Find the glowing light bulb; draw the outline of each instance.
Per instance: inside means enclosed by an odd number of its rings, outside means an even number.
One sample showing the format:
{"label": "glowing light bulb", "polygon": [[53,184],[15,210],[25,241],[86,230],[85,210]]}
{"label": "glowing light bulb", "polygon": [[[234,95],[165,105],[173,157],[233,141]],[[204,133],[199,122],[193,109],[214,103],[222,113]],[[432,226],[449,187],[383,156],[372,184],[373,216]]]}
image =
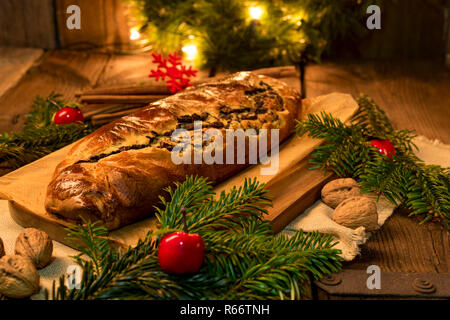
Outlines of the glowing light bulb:
{"label": "glowing light bulb", "polygon": [[186,59],[191,61],[195,59],[198,53],[198,51],[196,45],[190,44],[192,45],[187,45],[182,47],[182,51],[186,54]]}
{"label": "glowing light bulb", "polygon": [[251,18],[255,20],[259,20],[263,14],[263,12],[264,12],[262,8],[258,6],[252,6],[250,7],[249,8],[249,14]]}
{"label": "glowing light bulb", "polygon": [[130,30],[130,40],[136,40],[140,38],[141,36],[141,35],[137,29],[134,28]]}

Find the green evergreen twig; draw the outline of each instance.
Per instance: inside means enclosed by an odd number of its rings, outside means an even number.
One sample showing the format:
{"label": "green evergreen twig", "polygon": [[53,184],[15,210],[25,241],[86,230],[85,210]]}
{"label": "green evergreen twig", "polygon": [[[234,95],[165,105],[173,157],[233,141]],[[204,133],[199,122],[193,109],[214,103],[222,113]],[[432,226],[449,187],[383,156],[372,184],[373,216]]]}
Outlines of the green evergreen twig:
{"label": "green evergreen twig", "polygon": [[52,120],[54,114],[60,109],[66,106],[73,106],[73,103],[66,103],[59,94],[51,93],[47,98],[37,97],[33,103],[32,110],[26,117],[25,126],[21,132],[8,134],[4,133],[0,134],[0,162],[3,167],[7,167],[11,169],[15,169],[36,160],[73,142],[82,138],[97,129],[89,123],[79,124],[55,125]]}
{"label": "green evergreen twig", "polygon": [[[383,110],[368,96],[361,96],[358,101],[359,107],[350,124],[343,124],[339,119],[335,119],[332,115],[324,113],[320,115],[308,115],[308,119],[297,123],[296,131],[299,136],[307,134],[312,137],[323,139],[324,143],[316,148],[309,161],[312,165],[311,169],[329,170],[341,177],[353,177],[359,182],[364,192],[374,192],[385,197],[395,205],[403,205],[411,211],[410,215],[425,215],[421,223],[435,218],[448,228],[450,224],[450,207],[449,169],[425,164],[415,156],[413,151],[417,148],[412,141],[415,136],[410,130],[395,130]],[[397,153],[392,159],[377,152],[368,142],[372,139],[389,139],[394,145]]]}
{"label": "green evergreen twig", "polygon": [[[291,238],[284,236],[274,236],[271,226],[262,218],[266,211],[261,207],[269,202],[263,185],[254,180],[247,180],[243,186],[221,194],[218,199],[214,200],[210,185],[204,178],[194,177],[187,177],[186,182],[177,184],[176,189],[168,188],[170,196],[169,200],[163,200],[163,205],[156,215],[162,227],[158,232],[149,232],[146,238],[133,247],[119,253],[105,239],[106,228],[90,223],[70,228],[69,239],[80,244],[78,248],[82,251],[76,260],[83,270],[81,288],[69,290],[61,278],[57,289],[53,293],[53,299],[268,299],[293,298],[298,299],[310,296],[309,287],[311,275],[315,280],[341,269],[340,251],[333,248],[335,244],[331,236],[317,233],[306,234],[300,231]],[[200,234],[205,241],[206,255],[204,265],[197,274],[180,276],[168,275],[160,269],[157,256],[158,236],[174,230],[182,230],[181,207],[189,213],[186,218],[190,231]],[[82,258],[83,254],[90,259]]]}

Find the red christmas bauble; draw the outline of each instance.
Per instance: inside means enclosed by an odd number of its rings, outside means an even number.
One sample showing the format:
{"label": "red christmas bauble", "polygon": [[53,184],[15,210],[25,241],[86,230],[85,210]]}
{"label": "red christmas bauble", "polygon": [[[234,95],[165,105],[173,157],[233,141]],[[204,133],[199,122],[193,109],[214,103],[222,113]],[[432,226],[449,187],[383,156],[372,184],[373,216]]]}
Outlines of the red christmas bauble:
{"label": "red christmas bauble", "polygon": [[80,109],[77,107],[65,107],[61,109],[55,114],[53,119],[54,123],[59,125],[64,124],[68,124],[76,122],[84,122],[84,118],[82,113]]}
{"label": "red christmas bauble", "polygon": [[395,154],[395,148],[393,144],[389,140],[385,139],[383,140],[372,140],[370,141],[371,145],[372,146],[378,149],[378,152],[387,156],[392,159]]}
{"label": "red christmas bauble", "polygon": [[197,234],[191,234],[184,232],[177,232],[164,236],[159,245],[158,256],[159,263],[163,271],[169,274],[179,274],[196,273],[201,267],[204,259],[205,249],[203,238]]}

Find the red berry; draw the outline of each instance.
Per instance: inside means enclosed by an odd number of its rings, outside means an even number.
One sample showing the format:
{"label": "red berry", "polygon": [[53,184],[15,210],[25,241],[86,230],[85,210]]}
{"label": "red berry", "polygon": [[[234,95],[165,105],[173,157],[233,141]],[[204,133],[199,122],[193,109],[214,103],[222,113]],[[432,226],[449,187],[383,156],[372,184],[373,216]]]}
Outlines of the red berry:
{"label": "red berry", "polygon": [[387,156],[392,159],[395,154],[395,148],[393,144],[389,140],[385,139],[383,140],[372,140],[370,141],[371,145],[372,146],[378,149],[378,152]]}
{"label": "red berry", "polygon": [[59,125],[64,124],[68,124],[76,122],[84,122],[84,118],[82,113],[80,109],[78,107],[72,108],[74,107],[65,107],[61,109],[55,114],[53,119],[54,123]]}
{"label": "red berry", "polygon": [[171,234],[164,236],[159,245],[158,256],[159,263],[163,271],[169,274],[177,274],[196,273],[202,265],[204,258],[205,251],[204,242],[201,236],[197,234],[191,234],[184,232],[176,232]]}

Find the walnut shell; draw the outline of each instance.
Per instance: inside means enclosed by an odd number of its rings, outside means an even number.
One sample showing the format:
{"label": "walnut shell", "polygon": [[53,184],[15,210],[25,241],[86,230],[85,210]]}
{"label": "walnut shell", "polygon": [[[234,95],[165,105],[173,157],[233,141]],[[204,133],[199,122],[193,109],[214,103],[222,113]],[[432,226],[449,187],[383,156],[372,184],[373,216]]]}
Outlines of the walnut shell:
{"label": "walnut shell", "polygon": [[46,233],[40,230],[33,228],[28,228],[23,230],[21,234],[17,238],[15,246],[15,254],[23,256],[29,258],[38,269],[45,267],[50,261],[52,256],[53,246],[52,241]]}
{"label": "walnut shell", "polygon": [[40,278],[36,268],[28,258],[16,255],[6,255],[0,259],[0,294],[12,298],[25,298],[39,292],[39,282]]}
{"label": "walnut shell", "polygon": [[378,218],[377,207],[375,201],[369,198],[364,197],[360,196],[352,197],[346,199],[337,206],[332,215],[332,219],[337,223],[348,228],[355,229],[361,226],[365,227],[366,231],[372,231],[378,229]]}
{"label": "walnut shell", "polygon": [[338,179],[331,181],[325,185],[322,189],[321,193],[322,201],[326,204],[332,208],[336,208],[342,201],[350,197],[360,195],[360,189],[358,183],[354,179],[350,178],[344,178],[342,179]]}
{"label": "walnut shell", "polygon": [[5,254],[3,242],[1,238],[0,239],[0,258],[4,256]]}

